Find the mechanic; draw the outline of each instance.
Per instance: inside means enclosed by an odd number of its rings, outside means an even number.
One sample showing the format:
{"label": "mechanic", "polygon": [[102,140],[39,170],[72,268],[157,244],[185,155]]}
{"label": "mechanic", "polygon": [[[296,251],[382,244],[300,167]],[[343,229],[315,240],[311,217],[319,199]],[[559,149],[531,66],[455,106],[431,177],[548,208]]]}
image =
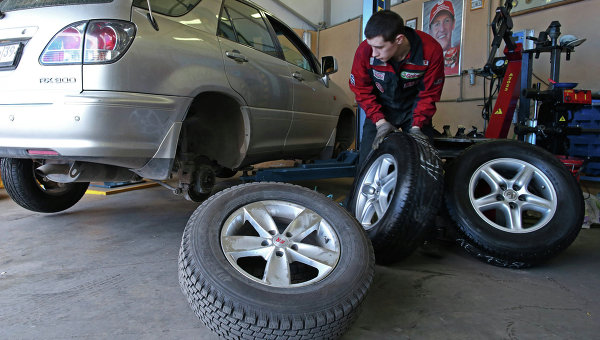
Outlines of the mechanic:
{"label": "mechanic", "polygon": [[441,44],[444,56],[445,70],[445,74],[457,74],[459,65],[460,43],[452,47],[452,34],[455,27],[455,17],[453,3],[447,0],[445,1],[440,1],[434,5],[430,13],[429,33]]}
{"label": "mechanic", "polygon": [[435,133],[430,121],[436,110],[435,101],[439,102],[444,82],[444,64],[442,48],[436,40],[426,33],[404,26],[404,22],[400,15],[389,10],[383,10],[372,15],[365,28],[366,40],[359,45],[355,55],[350,78],[350,88],[355,94],[356,101],[366,113],[359,156],[359,170],[363,166],[371,149],[375,150],[387,135],[399,129],[427,139],[426,135],[431,136]]}

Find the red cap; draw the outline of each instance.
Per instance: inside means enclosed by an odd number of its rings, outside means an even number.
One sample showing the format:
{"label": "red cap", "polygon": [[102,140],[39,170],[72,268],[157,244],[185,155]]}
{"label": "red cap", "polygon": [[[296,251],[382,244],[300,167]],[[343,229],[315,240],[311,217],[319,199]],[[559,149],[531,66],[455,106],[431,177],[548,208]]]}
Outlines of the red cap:
{"label": "red cap", "polygon": [[454,10],[452,2],[447,0],[440,0],[435,4],[430,13],[429,19],[430,25],[438,14],[443,11],[447,11],[448,12],[454,17]]}

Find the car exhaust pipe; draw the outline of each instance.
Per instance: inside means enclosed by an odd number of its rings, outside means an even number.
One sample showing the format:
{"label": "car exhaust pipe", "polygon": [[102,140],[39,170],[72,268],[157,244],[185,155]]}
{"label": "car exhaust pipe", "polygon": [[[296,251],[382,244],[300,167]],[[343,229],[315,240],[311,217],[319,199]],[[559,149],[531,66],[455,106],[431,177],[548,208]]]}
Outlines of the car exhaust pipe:
{"label": "car exhaust pipe", "polygon": [[142,178],[126,168],[108,165],[86,163],[84,162],[74,162],[69,164],[46,164],[36,168],[36,174],[47,178],[52,181],[60,183],[83,182],[104,182],[125,181],[138,180]]}

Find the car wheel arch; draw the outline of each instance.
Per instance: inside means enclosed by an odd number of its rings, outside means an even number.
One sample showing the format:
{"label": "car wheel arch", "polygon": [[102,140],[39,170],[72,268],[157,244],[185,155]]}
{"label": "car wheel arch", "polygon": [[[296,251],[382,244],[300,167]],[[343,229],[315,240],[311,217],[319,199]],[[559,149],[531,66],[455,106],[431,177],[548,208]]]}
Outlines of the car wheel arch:
{"label": "car wheel arch", "polygon": [[190,105],[183,121],[178,143],[178,153],[191,153],[203,156],[215,161],[221,166],[232,169],[239,167],[243,160],[247,148],[250,129],[248,113],[243,109],[246,105],[237,98],[221,92],[203,92],[196,96]]}
{"label": "car wheel arch", "polygon": [[337,157],[340,153],[346,150],[354,143],[356,136],[356,117],[354,111],[347,107],[342,108],[337,121],[336,126],[336,131],[334,143],[333,147],[334,147],[333,157]]}

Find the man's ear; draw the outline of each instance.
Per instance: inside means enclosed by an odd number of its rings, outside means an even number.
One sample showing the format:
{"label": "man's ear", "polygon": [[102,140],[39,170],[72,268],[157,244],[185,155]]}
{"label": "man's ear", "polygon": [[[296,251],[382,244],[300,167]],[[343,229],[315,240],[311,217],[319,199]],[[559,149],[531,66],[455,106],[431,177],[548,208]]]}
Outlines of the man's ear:
{"label": "man's ear", "polygon": [[405,38],[406,37],[402,34],[398,34],[396,37],[394,42],[399,45],[402,44],[402,43]]}

